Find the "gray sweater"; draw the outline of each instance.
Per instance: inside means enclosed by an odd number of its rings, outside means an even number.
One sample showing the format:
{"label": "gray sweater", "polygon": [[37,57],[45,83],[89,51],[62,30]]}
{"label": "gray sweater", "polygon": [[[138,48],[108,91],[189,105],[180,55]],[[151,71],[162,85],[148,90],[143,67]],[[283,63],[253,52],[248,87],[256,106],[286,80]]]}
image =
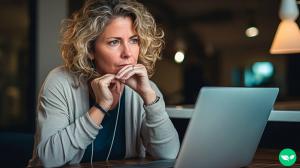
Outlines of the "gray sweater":
{"label": "gray sweater", "polygon": [[[69,72],[62,66],[56,68],[49,73],[39,93],[37,109],[36,127],[35,140],[32,159],[29,162],[28,167],[37,166],[42,165],[46,167],[55,167],[67,164],[75,164],[80,162],[88,145],[92,143],[99,131],[103,128],[95,124],[88,115],[89,107],[89,95],[87,81],[82,78],[78,78]],[[154,83],[150,82],[157,95],[161,97],[157,103],[149,106],[144,106],[141,97],[129,87],[125,86],[125,129],[126,149],[125,158],[144,157],[146,152],[156,159],[172,159],[176,158],[179,148],[179,141],[177,132],[169,118],[165,108],[165,104],[162,95]]]}

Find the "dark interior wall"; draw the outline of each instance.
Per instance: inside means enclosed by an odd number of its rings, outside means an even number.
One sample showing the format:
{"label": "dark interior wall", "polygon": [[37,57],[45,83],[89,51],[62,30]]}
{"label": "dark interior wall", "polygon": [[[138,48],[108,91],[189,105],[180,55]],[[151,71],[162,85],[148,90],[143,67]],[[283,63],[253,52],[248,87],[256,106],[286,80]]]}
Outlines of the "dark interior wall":
{"label": "dark interior wall", "polygon": [[287,55],[288,59],[287,66],[287,83],[288,93],[290,97],[289,99],[294,100],[299,100],[300,98],[300,61],[300,54],[293,54],[291,55]]}
{"label": "dark interior wall", "polygon": [[84,0],[69,0],[68,3],[68,9],[69,7],[68,12],[68,16],[72,16],[70,15],[75,11],[79,10],[83,5],[84,4]]}
{"label": "dark interior wall", "polygon": [[35,94],[36,88],[35,84],[36,78],[36,50],[37,46],[36,39],[36,22],[37,0],[22,0],[18,1],[0,1],[0,20],[2,23],[0,30],[0,110],[0,131],[7,131],[30,132],[34,132],[35,112]]}
{"label": "dark interior wall", "polygon": [[28,74],[27,75],[28,81],[27,86],[26,84],[24,88],[26,91],[26,109],[28,116],[29,119],[27,125],[26,123],[27,128],[25,127],[29,132],[33,133],[35,130],[35,123],[36,101],[35,97],[36,87],[36,61],[37,55],[36,57],[37,43],[37,0],[29,0],[29,15],[30,19],[29,32],[29,58],[28,63],[31,65],[27,65],[28,70]]}

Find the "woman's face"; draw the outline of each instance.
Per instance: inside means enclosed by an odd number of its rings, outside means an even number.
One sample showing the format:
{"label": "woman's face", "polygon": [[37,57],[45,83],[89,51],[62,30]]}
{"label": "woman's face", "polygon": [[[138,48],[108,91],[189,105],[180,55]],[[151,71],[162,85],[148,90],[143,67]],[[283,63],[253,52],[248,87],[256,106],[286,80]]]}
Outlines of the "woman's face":
{"label": "woman's face", "polygon": [[140,48],[139,43],[139,39],[137,34],[133,26],[132,21],[130,17],[117,17],[112,20],[105,28],[103,32],[97,39],[95,43],[95,50],[93,56],[95,63],[97,72],[103,75],[108,73],[111,74],[115,74],[123,67],[129,64],[137,64],[138,57]]}

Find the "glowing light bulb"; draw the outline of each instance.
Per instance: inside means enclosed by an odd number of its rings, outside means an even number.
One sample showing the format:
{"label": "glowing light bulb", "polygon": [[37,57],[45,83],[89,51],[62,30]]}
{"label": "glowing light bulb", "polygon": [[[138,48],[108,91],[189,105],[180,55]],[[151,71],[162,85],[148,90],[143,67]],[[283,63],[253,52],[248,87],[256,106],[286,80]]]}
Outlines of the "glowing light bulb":
{"label": "glowing light bulb", "polygon": [[175,62],[178,63],[182,63],[184,59],[184,57],[185,57],[183,52],[181,51],[177,51],[174,57]]}
{"label": "glowing light bulb", "polygon": [[259,34],[259,30],[255,27],[250,27],[246,29],[245,33],[247,37],[254,37],[258,35]]}

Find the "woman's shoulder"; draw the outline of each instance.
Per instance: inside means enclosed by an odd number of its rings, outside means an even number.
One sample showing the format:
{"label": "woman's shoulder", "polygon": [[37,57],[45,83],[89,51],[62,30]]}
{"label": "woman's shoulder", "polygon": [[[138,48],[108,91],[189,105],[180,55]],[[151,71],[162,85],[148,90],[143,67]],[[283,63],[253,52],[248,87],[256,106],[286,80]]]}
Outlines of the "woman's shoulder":
{"label": "woman's shoulder", "polygon": [[70,72],[68,71],[66,67],[62,66],[59,66],[51,70],[48,74],[46,78],[46,80],[60,80],[67,81],[69,77],[70,78],[72,76]]}
{"label": "woman's shoulder", "polygon": [[55,86],[65,87],[69,85],[72,85],[78,78],[77,79],[76,75],[72,74],[65,66],[60,66],[51,70],[48,74],[44,82],[44,85],[49,86],[49,85],[54,87]]}

